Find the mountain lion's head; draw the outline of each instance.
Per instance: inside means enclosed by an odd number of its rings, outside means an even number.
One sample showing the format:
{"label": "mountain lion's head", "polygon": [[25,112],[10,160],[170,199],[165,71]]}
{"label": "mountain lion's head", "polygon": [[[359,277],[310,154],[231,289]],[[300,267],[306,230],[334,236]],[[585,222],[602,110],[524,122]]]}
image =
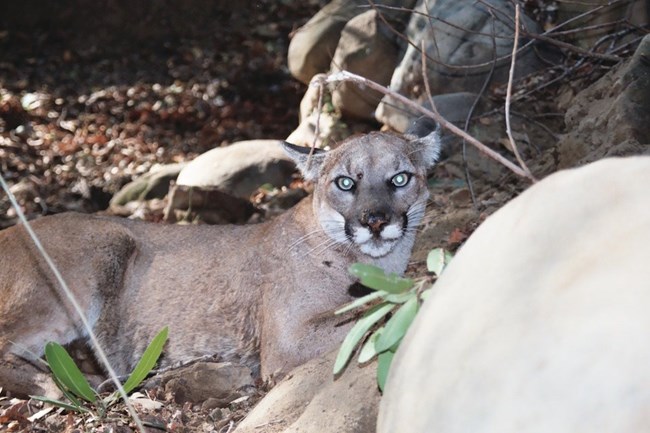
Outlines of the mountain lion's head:
{"label": "mountain lion's head", "polygon": [[386,133],[373,133],[363,136],[349,138],[333,151],[316,150],[309,158],[310,149],[285,143],[286,150],[295,161],[306,179],[316,183],[314,194],[314,210],[322,228],[332,241],[376,259],[386,256],[402,243],[406,243],[410,255],[415,229],[422,219],[429,194],[427,187],[427,172],[437,161],[441,146],[436,123],[428,119],[421,119],[402,137]]}

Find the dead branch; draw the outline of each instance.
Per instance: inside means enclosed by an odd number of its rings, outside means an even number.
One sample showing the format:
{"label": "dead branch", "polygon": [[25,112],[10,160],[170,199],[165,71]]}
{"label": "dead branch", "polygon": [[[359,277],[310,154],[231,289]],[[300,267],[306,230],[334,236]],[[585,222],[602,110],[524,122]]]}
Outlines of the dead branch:
{"label": "dead branch", "polygon": [[324,77],[318,77],[314,79],[310,85],[319,85],[323,82],[328,83],[332,83],[345,82],[349,81],[361,86],[366,86],[383,94],[390,96],[410,108],[437,121],[442,127],[448,130],[452,133],[466,140],[475,147],[482,153],[503,165],[519,176],[528,179],[532,182],[535,182],[535,178],[526,173],[524,170],[464,131],[442,117],[433,106],[430,110],[411,100],[402,95],[375,82],[344,70]]}
{"label": "dead branch", "polygon": [[505,109],[506,131],[514,154],[520,166],[524,171],[528,177],[536,181],[536,180],[528,168],[521,156],[516,145],[512,132],[510,120],[510,109],[512,90],[512,85],[514,77],[517,50],[519,35],[519,27],[520,11],[519,4],[516,4],[515,9],[515,34],[513,44],[512,55],[506,94],[505,105]]}

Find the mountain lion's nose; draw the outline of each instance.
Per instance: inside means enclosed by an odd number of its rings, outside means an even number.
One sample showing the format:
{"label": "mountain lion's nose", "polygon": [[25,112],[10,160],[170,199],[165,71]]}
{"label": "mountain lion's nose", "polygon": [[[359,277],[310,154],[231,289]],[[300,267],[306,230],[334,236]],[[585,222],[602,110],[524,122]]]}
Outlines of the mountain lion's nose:
{"label": "mountain lion's nose", "polygon": [[381,212],[363,212],[362,216],[360,221],[362,225],[366,226],[370,229],[373,234],[378,235],[382,230],[384,226],[388,224],[389,221],[385,213]]}

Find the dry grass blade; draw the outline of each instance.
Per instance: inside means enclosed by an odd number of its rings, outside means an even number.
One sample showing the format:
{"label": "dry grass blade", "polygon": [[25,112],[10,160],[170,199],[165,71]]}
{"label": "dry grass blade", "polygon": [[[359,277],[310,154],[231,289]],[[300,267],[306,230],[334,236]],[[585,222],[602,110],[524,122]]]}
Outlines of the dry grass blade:
{"label": "dry grass blade", "polygon": [[514,35],[512,54],[505,103],[505,109],[506,131],[514,154],[521,168],[526,173],[528,178],[536,180],[528,168],[520,154],[516,145],[512,132],[510,121],[510,108],[512,92],[512,87],[514,76],[519,35],[519,29],[520,9],[518,3],[515,8],[515,37]]}

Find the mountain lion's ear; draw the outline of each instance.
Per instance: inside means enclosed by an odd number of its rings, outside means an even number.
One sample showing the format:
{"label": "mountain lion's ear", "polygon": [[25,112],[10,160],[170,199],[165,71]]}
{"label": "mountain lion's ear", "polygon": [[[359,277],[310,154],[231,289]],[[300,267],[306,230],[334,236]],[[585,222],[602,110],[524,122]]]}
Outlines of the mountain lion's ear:
{"label": "mountain lion's ear", "polygon": [[316,181],[320,172],[320,168],[327,152],[321,149],[315,148],[310,158],[309,155],[312,149],[308,147],[295,145],[285,141],[283,143],[283,147],[288,156],[293,160],[305,179],[309,181]]}
{"label": "mountain lion's ear", "polygon": [[438,160],[440,155],[442,145],[440,137],[440,127],[438,123],[431,118],[423,116],[414,121],[404,135],[410,142],[413,147],[414,153],[419,156],[419,159],[427,170],[434,166]]}

